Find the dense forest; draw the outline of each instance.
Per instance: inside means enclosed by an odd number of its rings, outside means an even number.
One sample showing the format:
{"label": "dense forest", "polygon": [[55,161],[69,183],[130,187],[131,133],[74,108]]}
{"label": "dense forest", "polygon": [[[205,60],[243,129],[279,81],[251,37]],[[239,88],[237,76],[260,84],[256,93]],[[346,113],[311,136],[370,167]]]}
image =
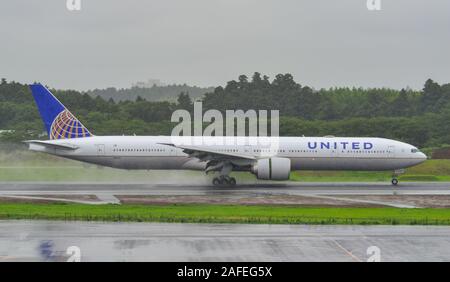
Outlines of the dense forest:
{"label": "dense forest", "polygon": [[[262,110],[278,109],[280,113],[280,136],[321,136],[325,135],[346,136],[374,136],[398,139],[422,147],[432,147],[450,144],[450,84],[440,85],[429,78],[420,92],[407,89],[395,90],[391,89],[335,88],[318,90],[296,83],[291,74],[279,74],[272,80],[255,72],[252,78],[242,75],[236,80],[230,81],[223,87],[218,87],[203,95],[203,110],[214,108],[219,110],[250,109]],[[105,99],[99,96],[93,97],[92,92],[81,92],[70,90],[51,90],[95,135],[115,134],[158,135],[170,133],[175,124],[170,122],[172,112],[180,108],[192,110],[192,100],[190,93],[183,91],[179,93],[177,101],[149,101],[138,95],[135,100],[121,99]],[[42,135],[43,126],[28,87],[23,84],[2,79],[0,83],[0,139],[10,141],[18,141],[33,138],[47,138]]]}

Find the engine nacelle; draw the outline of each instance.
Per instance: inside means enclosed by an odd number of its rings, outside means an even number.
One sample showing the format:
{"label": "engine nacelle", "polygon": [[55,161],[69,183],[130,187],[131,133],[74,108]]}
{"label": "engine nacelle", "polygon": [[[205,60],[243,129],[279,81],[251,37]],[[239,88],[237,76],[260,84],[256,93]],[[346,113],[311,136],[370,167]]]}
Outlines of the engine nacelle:
{"label": "engine nacelle", "polygon": [[252,171],[258,179],[271,180],[288,180],[290,175],[291,165],[290,159],[286,158],[280,158],[274,157],[276,158],[271,158],[261,159],[257,160],[256,164],[252,167]]}

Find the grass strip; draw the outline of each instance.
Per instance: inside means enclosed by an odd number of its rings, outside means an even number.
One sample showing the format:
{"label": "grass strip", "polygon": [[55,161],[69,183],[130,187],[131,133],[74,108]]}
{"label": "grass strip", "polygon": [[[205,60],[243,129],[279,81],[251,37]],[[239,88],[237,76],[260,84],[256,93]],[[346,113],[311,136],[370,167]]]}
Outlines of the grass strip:
{"label": "grass strip", "polygon": [[0,203],[0,219],[31,219],[96,221],[119,222],[170,222],[193,223],[244,223],[267,224],[329,224],[412,225],[450,225],[450,209],[410,209],[388,208],[329,208],[286,206],[259,206],[192,204],[180,205],[105,205],[95,206],[91,205],[58,203],[46,204],[22,203]]}

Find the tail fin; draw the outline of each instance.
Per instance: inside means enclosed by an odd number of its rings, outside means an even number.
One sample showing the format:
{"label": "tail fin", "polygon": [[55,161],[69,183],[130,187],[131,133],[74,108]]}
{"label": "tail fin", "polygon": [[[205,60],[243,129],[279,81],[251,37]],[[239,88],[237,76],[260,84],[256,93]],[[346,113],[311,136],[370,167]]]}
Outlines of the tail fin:
{"label": "tail fin", "polygon": [[45,87],[41,84],[34,84],[29,86],[31,90],[50,139],[58,139],[79,138],[93,136],[69,110]]}

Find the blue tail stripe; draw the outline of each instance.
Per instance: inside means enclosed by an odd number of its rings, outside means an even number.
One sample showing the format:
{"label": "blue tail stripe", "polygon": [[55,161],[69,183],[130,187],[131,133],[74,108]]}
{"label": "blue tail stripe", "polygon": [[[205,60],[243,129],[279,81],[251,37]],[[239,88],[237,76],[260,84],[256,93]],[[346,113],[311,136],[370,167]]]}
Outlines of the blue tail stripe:
{"label": "blue tail stripe", "polygon": [[42,118],[48,134],[50,137],[51,126],[54,120],[60,112],[62,112],[65,108],[45,87],[40,84],[34,84],[29,86],[31,90],[39,111]]}

